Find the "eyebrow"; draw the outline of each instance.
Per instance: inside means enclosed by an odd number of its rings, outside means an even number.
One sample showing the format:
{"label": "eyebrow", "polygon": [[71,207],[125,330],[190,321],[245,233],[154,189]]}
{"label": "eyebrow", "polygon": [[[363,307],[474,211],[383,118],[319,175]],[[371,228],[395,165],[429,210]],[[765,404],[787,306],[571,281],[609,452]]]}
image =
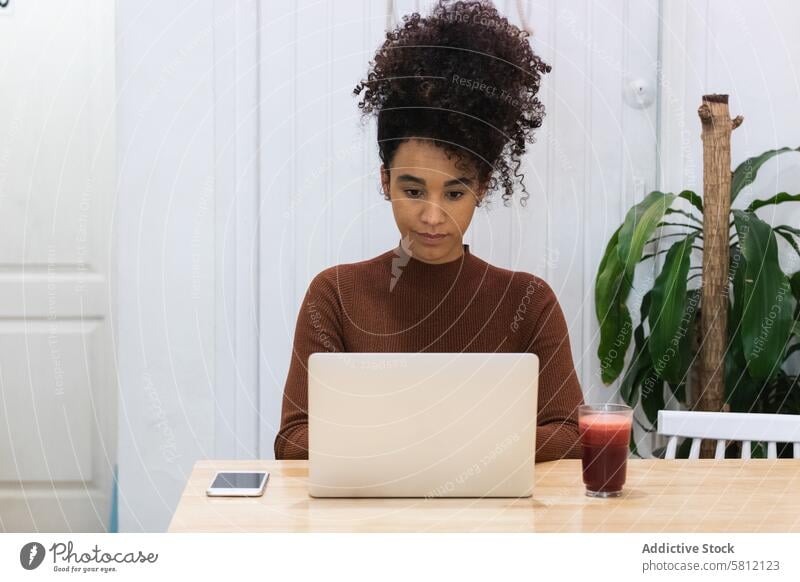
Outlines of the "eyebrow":
{"label": "eyebrow", "polygon": [[[455,179],[446,181],[444,184],[445,187],[456,185],[460,185],[469,186],[472,184],[472,180],[465,176]],[[425,186],[427,182],[423,179],[416,176],[407,174],[402,175],[398,176],[398,181],[403,181],[416,183]]]}

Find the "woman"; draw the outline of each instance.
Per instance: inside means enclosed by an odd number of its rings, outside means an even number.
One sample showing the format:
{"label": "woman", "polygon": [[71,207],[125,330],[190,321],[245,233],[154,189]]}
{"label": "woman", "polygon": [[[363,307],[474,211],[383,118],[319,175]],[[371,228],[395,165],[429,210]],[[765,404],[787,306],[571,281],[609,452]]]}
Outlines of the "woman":
{"label": "woman", "polygon": [[[354,89],[364,116],[376,115],[383,195],[390,202],[400,235],[398,247],[367,261],[330,267],[317,275],[308,288],[297,321],[292,359],[284,393],[281,426],[275,441],[276,459],[307,459],[308,429],[307,402],[307,361],[314,352],[531,352],[537,354],[541,365],[537,419],[536,462],[579,456],[577,408],[584,401],[573,363],[565,319],[552,289],[543,280],[531,274],[497,268],[474,256],[462,241],[476,209],[499,187],[505,204],[511,200],[520,159],[545,113],[537,96],[541,75],[551,69],[531,51],[527,33],[512,25],[486,2],[440,2],[428,18],[412,13],[397,30],[390,31],[376,55],[366,79]],[[528,195],[521,180],[524,205]]]}

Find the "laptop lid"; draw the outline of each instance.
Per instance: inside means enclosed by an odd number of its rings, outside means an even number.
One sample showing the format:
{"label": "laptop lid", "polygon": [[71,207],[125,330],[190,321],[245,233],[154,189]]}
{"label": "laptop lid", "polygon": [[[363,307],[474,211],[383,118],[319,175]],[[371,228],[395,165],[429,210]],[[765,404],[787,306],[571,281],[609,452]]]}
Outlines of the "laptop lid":
{"label": "laptop lid", "polygon": [[538,383],[538,356],[527,353],[317,353],[309,357],[309,494],[318,497],[524,497],[532,494],[536,430]]}

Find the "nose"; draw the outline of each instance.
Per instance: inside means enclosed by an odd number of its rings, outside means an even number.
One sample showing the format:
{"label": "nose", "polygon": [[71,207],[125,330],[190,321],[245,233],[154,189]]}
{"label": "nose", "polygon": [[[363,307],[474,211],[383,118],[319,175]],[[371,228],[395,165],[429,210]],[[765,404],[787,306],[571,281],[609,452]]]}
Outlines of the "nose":
{"label": "nose", "polygon": [[436,202],[427,202],[423,204],[421,220],[424,224],[434,226],[444,223],[446,219],[446,212]]}

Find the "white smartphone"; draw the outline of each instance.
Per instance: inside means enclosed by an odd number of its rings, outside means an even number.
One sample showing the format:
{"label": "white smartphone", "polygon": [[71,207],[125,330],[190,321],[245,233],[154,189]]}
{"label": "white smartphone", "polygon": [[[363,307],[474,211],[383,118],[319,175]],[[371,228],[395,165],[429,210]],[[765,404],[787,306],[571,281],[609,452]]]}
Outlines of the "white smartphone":
{"label": "white smartphone", "polygon": [[207,496],[259,496],[263,494],[269,476],[269,472],[257,471],[235,471],[233,472],[217,472],[212,484],[207,488]]}

